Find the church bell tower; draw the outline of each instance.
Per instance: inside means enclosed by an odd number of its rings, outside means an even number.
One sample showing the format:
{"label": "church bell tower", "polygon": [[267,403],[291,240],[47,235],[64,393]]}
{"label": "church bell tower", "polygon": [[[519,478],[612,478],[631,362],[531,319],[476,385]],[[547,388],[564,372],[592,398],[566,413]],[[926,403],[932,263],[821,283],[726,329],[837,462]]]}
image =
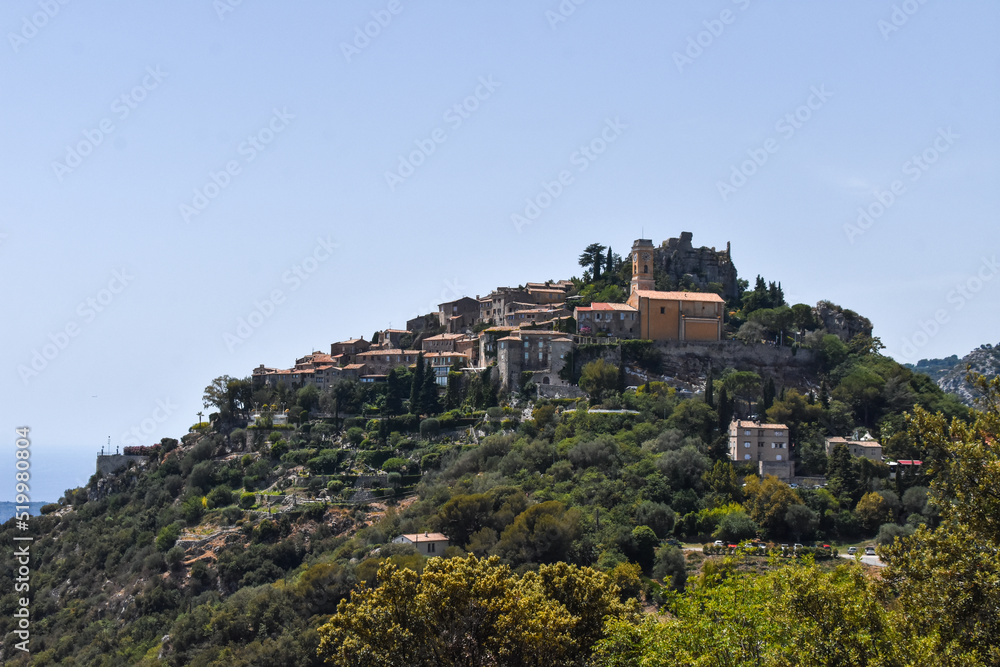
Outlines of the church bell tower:
{"label": "church bell tower", "polygon": [[639,290],[655,290],[653,255],[654,247],[651,239],[636,239],[632,248],[632,265],[631,294]]}

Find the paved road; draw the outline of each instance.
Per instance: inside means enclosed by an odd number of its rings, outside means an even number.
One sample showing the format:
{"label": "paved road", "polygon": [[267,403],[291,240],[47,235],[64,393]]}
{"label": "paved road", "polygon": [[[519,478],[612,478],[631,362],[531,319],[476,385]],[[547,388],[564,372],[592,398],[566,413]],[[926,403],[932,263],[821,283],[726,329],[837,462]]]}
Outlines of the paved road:
{"label": "paved road", "polygon": [[[885,567],[885,563],[882,562],[878,556],[870,556],[862,555],[860,560],[864,563],[868,565],[880,567]],[[842,553],[840,556],[842,558],[853,560],[854,556]]]}

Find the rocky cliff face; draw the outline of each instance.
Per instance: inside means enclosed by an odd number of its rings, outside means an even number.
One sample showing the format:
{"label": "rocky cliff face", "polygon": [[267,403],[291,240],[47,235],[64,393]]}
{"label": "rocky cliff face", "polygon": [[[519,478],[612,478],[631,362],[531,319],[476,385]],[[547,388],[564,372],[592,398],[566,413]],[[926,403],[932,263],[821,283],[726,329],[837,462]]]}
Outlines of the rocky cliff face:
{"label": "rocky cliff face", "polygon": [[968,365],[974,372],[991,377],[996,377],[1000,372],[1000,343],[996,346],[985,344],[965,356],[949,370],[941,375],[937,380],[937,384],[945,391],[957,395],[965,403],[970,406],[974,404],[975,393],[965,380]]}
{"label": "rocky cliff face", "polygon": [[688,281],[700,290],[707,291],[710,283],[720,283],[723,288],[723,298],[728,299],[737,297],[737,271],[732,261],[729,244],[724,251],[718,251],[713,247],[694,248],[692,244],[692,232],[682,232],[680,238],[672,238],[665,241],[655,251],[656,271],[658,275],[667,277],[678,287]]}
{"label": "rocky cliff face", "polygon": [[828,301],[821,301],[813,309],[813,313],[822,326],[830,333],[839,337],[842,341],[847,342],[860,333],[871,337],[873,327],[870,320],[849,309],[845,309]]}

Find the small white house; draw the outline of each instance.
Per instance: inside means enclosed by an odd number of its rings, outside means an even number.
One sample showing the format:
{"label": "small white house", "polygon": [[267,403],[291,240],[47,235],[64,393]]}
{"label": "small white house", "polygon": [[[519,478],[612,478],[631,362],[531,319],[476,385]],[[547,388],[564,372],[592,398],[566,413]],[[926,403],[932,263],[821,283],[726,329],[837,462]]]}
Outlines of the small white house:
{"label": "small white house", "polygon": [[449,538],[441,533],[428,533],[409,534],[403,534],[394,539],[392,543],[413,544],[419,553],[426,556],[443,556],[445,550],[449,545]]}

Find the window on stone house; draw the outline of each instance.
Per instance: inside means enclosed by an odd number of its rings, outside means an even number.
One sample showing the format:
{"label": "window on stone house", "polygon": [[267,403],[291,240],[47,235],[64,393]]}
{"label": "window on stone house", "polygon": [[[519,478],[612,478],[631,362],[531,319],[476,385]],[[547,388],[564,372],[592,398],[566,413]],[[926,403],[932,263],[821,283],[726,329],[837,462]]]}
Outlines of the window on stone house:
{"label": "window on stone house", "polygon": [[665,307],[661,307],[660,310],[660,314],[665,314]]}

